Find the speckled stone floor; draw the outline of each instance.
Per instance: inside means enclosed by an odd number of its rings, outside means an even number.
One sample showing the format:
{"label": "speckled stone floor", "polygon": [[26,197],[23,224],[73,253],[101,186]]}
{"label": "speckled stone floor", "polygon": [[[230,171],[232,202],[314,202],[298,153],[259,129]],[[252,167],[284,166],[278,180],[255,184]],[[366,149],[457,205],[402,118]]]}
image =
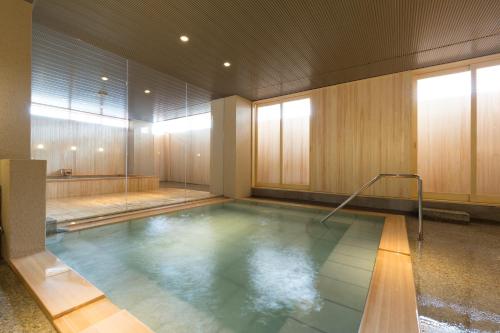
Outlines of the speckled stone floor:
{"label": "speckled stone floor", "polygon": [[417,227],[417,220],[413,218],[408,218],[407,222],[418,301],[421,329],[422,333],[489,332],[500,332],[500,225],[476,224],[462,225],[429,221],[424,221],[424,243],[419,247],[416,241]]}
{"label": "speckled stone floor", "polygon": [[42,312],[20,280],[8,266],[5,262],[0,259],[0,332],[5,333],[51,333],[56,331]]}

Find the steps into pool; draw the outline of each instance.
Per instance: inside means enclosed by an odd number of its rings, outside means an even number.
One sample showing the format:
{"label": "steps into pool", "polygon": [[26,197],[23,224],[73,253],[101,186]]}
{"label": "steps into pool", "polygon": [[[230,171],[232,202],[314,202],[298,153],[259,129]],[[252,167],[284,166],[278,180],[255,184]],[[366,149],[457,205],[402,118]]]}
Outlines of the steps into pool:
{"label": "steps into pool", "polygon": [[47,274],[52,268],[68,267],[49,251],[43,251],[24,257],[11,259],[10,264],[13,269],[21,278],[40,305],[59,333],[77,333],[81,332],[88,333],[116,332],[150,333],[154,332],[127,311],[120,309],[105,297],[104,293],[98,289],[69,267],[68,270],[61,271],[57,274]]}
{"label": "steps into pool", "polygon": [[53,319],[57,318],[80,307],[105,297],[104,293],[95,287],[77,273],[70,269],[57,275],[47,276],[46,271],[55,267],[59,267],[63,264],[58,258],[48,251],[44,251],[32,255],[20,258],[12,259],[11,263],[14,268],[22,278],[31,291],[37,298],[49,316]]}
{"label": "steps into pool", "polygon": [[54,325],[60,333],[66,333],[79,332],[84,330],[96,323],[100,322],[102,320],[107,318],[120,311],[121,310],[106,298],[92,303],[54,320]]}

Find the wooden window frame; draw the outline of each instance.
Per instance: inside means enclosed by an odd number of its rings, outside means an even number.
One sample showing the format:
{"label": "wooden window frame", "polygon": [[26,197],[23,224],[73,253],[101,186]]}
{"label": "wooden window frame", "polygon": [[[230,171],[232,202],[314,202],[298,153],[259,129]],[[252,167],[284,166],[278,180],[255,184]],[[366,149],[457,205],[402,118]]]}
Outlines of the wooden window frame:
{"label": "wooden window frame", "polygon": [[417,81],[422,79],[456,73],[466,71],[470,71],[471,79],[470,138],[470,193],[466,194],[448,193],[423,192],[425,199],[465,202],[495,204],[500,204],[500,194],[494,195],[477,194],[477,89],[476,85],[477,77],[477,70],[481,68],[500,65],[500,55],[495,55],[472,59],[446,64],[415,70],[413,72],[412,86],[413,96],[413,115],[412,117],[414,124],[412,131],[414,145],[413,160],[413,170],[418,173],[418,100]]}

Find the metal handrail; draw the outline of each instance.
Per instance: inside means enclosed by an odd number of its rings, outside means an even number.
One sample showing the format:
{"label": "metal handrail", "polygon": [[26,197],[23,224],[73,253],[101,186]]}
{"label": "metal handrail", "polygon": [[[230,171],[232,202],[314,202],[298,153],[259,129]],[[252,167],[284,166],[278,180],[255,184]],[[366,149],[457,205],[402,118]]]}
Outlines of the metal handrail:
{"label": "metal handrail", "polygon": [[367,188],[382,178],[388,177],[389,178],[413,178],[417,179],[418,185],[418,240],[421,241],[423,240],[423,233],[422,210],[422,180],[420,176],[416,174],[391,174],[383,173],[385,174],[380,174],[372,179],[355,192],[325,217],[320,221],[321,224],[327,227],[325,223],[329,218],[346,205],[352,200],[360,193]]}

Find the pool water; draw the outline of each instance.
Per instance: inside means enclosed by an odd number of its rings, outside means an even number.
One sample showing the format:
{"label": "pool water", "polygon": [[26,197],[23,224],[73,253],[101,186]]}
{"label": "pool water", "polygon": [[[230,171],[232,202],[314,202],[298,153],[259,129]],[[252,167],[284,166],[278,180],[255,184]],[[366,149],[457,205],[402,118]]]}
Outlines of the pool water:
{"label": "pool water", "polygon": [[237,201],[208,206],[70,233],[57,234],[48,238],[47,245],[50,250],[105,293],[117,305],[128,310],[156,332],[357,332],[361,319],[383,226],[383,218],[342,213],[330,220],[328,229],[318,223],[327,211]]}

